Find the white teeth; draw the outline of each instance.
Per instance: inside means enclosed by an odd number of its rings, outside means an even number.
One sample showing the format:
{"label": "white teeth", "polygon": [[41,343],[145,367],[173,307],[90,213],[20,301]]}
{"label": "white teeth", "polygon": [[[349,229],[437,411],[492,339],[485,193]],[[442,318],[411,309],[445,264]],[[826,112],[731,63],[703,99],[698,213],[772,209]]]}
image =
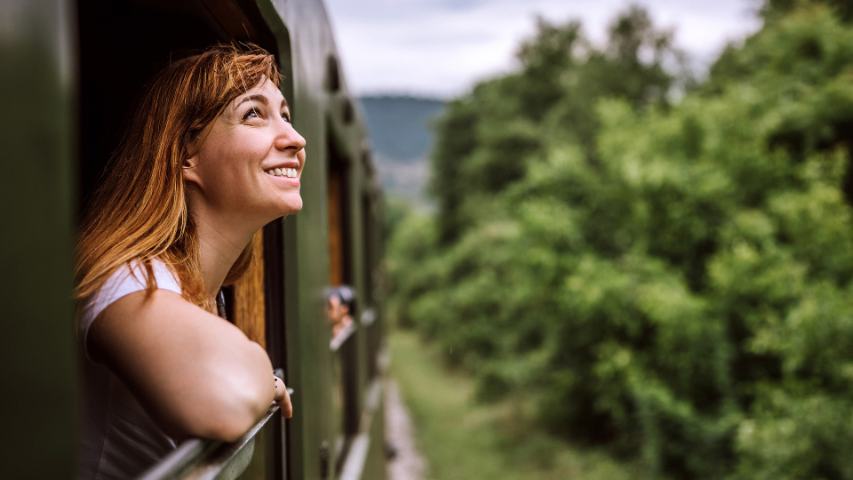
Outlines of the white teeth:
{"label": "white teeth", "polygon": [[275,176],[285,176],[289,178],[297,178],[298,174],[298,170],[294,168],[273,168],[275,169],[265,170],[265,173]]}

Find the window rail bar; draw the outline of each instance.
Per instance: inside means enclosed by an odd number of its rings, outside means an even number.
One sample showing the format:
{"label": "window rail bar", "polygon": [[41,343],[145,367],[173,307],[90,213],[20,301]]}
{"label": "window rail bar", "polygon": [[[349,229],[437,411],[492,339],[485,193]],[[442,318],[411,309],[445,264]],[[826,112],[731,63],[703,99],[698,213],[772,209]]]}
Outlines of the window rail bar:
{"label": "window rail bar", "polygon": [[[236,442],[230,443],[195,438],[184,441],[178,448],[140,476],[138,480],[195,479],[231,479],[236,478],[243,472],[250,462],[254,448],[254,441],[259,432],[265,427],[279,410],[280,405],[273,405],[265,415]],[[294,391],[288,387],[288,391],[292,396]]]}

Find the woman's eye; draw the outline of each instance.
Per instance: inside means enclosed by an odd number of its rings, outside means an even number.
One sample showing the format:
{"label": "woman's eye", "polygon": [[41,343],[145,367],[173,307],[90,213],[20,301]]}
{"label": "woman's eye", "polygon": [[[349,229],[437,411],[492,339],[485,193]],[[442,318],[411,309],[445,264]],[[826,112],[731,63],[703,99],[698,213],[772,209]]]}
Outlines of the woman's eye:
{"label": "woman's eye", "polygon": [[250,110],[246,112],[243,116],[243,121],[255,118],[259,118],[261,115],[259,111],[255,108],[251,108]]}
{"label": "woman's eye", "polygon": [[281,116],[286,122],[291,123],[292,123],[292,121],[289,113],[287,112],[281,112]]}

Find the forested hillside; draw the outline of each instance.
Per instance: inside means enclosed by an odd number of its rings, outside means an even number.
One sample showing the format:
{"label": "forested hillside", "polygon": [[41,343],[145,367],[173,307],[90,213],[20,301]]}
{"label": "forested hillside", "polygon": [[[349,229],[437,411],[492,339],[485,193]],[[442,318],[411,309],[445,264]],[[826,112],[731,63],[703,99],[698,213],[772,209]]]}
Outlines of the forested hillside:
{"label": "forested hillside", "polygon": [[519,70],[478,85],[471,94],[450,102],[438,125],[431,173],[435,215],[410,214],[394,222],[389,257],[392,317],[440,345],[449,361],[476,374],[482,401],[511,397],[546,430],[573,442],[606,446],[616,454],[640,459],[650,477],[758,479],[853,478],[853,167],[853,32],[850,7],[843,2],[770,0],[762,9],[763,29],[740,44],[730,46],[715,63],[708,77],[697,85],[677,69],[683,57],[641,8],[631,8],[614,20],[606,45],[591,44],[579,23],[539,24],[538,33],[519,47]]}
{"label": "forested hillside", "polygon": [[432,125],[443,109],[445,103],[438,99],[407,96],[381,95],[359,97],[365,115],[379,174],[386,194],[392,197],[402,198],[415,203],[425,202],[425,187],[429,178],[428,153],[434,141]]}

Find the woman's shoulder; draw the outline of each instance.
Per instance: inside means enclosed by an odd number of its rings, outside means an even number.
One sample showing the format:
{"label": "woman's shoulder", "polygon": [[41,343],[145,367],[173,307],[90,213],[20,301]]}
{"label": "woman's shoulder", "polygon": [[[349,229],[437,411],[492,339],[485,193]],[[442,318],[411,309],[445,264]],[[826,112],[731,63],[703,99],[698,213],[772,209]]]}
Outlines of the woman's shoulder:
{"label": "woman's shoulder", "polygon": [[[150,272],[143,261],[135,259],[115,270],[107,279],[100,288],[86,303],[81,312],[79,326],[84,337],[92,323],[104,309],[121,298],[138,291],[146,290]],[[177,277],[167,264],[158,258],[150,259],[150,270],[157,288],[174,292],[180,295],[182,291]]]}

